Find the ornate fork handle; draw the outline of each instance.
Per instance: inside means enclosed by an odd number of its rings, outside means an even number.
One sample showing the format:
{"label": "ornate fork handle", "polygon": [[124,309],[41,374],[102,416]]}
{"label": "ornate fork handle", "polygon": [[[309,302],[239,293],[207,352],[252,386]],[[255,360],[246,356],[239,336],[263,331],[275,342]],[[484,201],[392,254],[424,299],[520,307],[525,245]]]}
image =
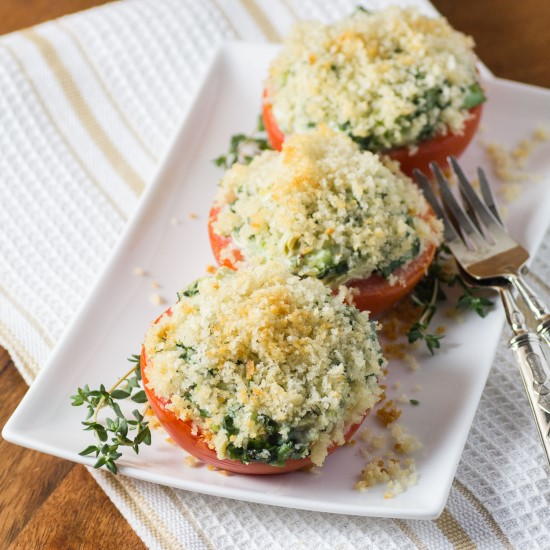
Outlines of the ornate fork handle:
{"label": "ornate fork handle", "polygon": [[509,343],[510,347],[514,352],[520,368],[520,372],[537,426],[546,454],[548,462],[550,463],[550,388],[548,381],[549,366],[541,346],[541,342],[538,335],[530,331],[523,315],[519,309],[509,288],[501,287],[500,292],[506,311],[507,319],[514,334]]}
{"label": "ornate fork handle", "polygon": [[509,280],[518,292],[532,313],[537,324],[537,332],[542,339],[550,346],[550,313],[536,293],[528,284],[525,279],[521,274],[509,276]]}

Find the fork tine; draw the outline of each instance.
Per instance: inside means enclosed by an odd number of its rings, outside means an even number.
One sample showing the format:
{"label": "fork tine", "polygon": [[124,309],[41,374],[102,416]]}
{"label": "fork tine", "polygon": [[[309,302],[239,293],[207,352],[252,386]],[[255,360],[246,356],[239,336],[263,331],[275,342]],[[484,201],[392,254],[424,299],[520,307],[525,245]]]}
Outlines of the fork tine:
{"label": "fork tine", "polygon": [[480,187],[483,199],[485,203],[494,216],[501,226],[504,225],[501,218],[496,205],[492,191],[490,187],[485,173],[481,167],[478,167],[477,171],[480,184]]}
{"label": "fork tine", "polygon": [[426,199],[438,217],[444,219],[444,213],[435,196],[432,189],[428,179],[426,175],[419,169],[415,168],[413,171],[413,174],[417,182],[420,186],[423,193]]}
{"label": "fork tine", "polygon": [[466,177],[457,161],[453,156],[448,159],[458,179],[460,188],[461,194],[477,218],[481,220],[489,232],[494,231],[496,227],[500,228],[498,222],[487,207],[481,200]]}
{"label": "fork tine", "polygon": [[413,174],[415,179],[419,185],[426,199],[434,211],[438,218],[442,219],[444,226],[444,238],[447,243],[460,239],[446,213],[439,203],[432,189],[429,181],[425,174],[418,169],[414,169]]}
{"label": "fork tine", "polygon": [[469,246],[477,248],[483,247],[483,237],[455,199],[449,187],[449,185],[438,164],[432,161],[429,166],[436,177],[440,190],[442,202],[456,220],[458,228],[462,234],[466,234],[469,239]]}
{"label": "fork tine", "polygon": [[475,212],[472,208],[461,186],[460,185],[459,192],[462,206],[466,213],[474,224],[480,233],[486,236],[484,232],[484,227],[479,218]]}

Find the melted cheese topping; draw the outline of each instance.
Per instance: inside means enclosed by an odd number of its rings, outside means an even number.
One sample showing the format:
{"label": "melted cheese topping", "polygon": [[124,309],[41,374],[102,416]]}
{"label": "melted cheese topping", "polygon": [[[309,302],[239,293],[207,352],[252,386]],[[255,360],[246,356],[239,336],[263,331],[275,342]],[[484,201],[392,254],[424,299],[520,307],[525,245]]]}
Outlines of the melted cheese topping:
{"label": "melted cheese topping", "polygon": [[244,462],[255,460],[281,464],[285,459],[309,456],[316,465],[322,464],[331,443],[343,444],[346,430],[377,402],[381,393],[378,378],[383,361],[374,326],[366,314],[345,303],[342,295],[334,296],[325,285],[313,278],[303,279],[290,275],[279,264],[270,263],[236,272],[221,268],[213,275],[207,276],[181,294],[170,315],[165,315],[149,329],[145,339],[148,385],[157,396],[170,401],[169,407],[182,419],[191,421],[220,458],[240,458]]}
{"label": "melted cheese topping", "polygon": [[427,18],[414,9],[391,7],[374,13],[358,11],[338,22],[328,25],[311,21],[298,23],[285,41],[282,49],[271,65],[266,85],[276,121],[285,135],[302,132],[323,123],[352,135],[367,149],[376,150],[414,144],[437,134],[460,133],[468,116],[468,108],[484,100],[478,85],[472,39],[453,29],[444,18]]}
{"label": "melted cheese topping", "polygon": [[411,180],[398,171],[394,163],[384,163],[375,154],[360,150],[357,144],[343,134],[321,126],[312,133],[291,136],[285,142],[281,153],[270,151],[263,152],[248,165],[235,165],[224,175],[216,201],[220,209],[213,229],[221,235],[230,236],[243,252],[246,259],[265,258],[282,262],[293,272],[302,276],[315,276],[335,284],[356,277],[367,277],[376,270],[388,274],[421,253],[428,243],[439,243],[441,239],[441,225],[429,212],[429,208],[422,194]]}

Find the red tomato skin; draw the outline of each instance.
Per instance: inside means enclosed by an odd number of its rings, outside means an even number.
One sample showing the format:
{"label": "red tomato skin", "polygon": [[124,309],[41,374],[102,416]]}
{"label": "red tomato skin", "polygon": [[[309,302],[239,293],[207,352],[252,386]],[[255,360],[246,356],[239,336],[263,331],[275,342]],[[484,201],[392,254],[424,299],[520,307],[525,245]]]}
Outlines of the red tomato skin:
{"label": "red tomato skin", "polygon": [[[220,469],[234,473],[252,475],[266,475],[281,474],[309,467],[313,465],[309,458],[287,460],[284,465],[280,467],[258,462],[246,464],[236,460],[218,458],[215,451],[210,448],[200,434],[192,434],[192,422],[179,419],[171,410],[167,409],[168,402],[156,396],[148,386],[147,371],[147,358],[144,347],[142,345],[140,361],[143,385],[150,405],[156,417],[175,443],[189,453],[205,463],[210,464]],[[362,421],[351,426],[344,436],[346,442],[350,440],[360,426],[368,411],[366,411]],[[165,315],[172,315],[171,308],[156,319],[155,324]],[[340,446],[334,445],[327,450],[329,454],[335,451]]]}
{"label": "red tomato skin", "polygon": [[355,290],[353,297],[353,303],[360,311],[368,311],[374,316],[379,315],[385,312],[412,291],[412,290],[425,274],[433,259],[436,251],[436,245],[430,244],[422,253],[402,268],[397,269],[393,274],[402,281],[391,285],[382,275],[374,274],[365,279],[353,279],[345,283],[346,286]]}
{"label": "red tomato skin", "polygon": [[[443,136],[437,136],[431,139],[418,143],[416,152],[411,155],[409,153],[409,147],[401,147],[387,150],[382,153],[399,162],[401,170],[411,178],[414,168],[418,169],[430,175],[429,162],[437,162],[441,167],[446,165],[448,156],[459,157],[470,143],[478,128],[481,118],[483,103],[470,109],[471,117],[465,122],[462,134],[449,133]],[[285,137],[275,119],[270,101],[266,90],[264,89],[263,96],[262,117],[270,145],[277,150],[281,150]]]}
{"label": "red tomato skin", "polygon": [[479,126],[483,108],[483,104],[479,104],[468,111],[472,116],[465,121],[463,131],[461,134],[448,133],[442,136],[437,136],[433,138],[419,143],[418,149],[414,154],[409,155],[409,147],[402,147],[388,150],[384,153],[400,163],[400,168],[407,176],[412,177],[414,169],[418,169],[427,174],[431,174],[429,164],[434,161],[442,167],[447,166],[447,160],[449,156],[459,157],[471,142]]}
{"label": "red tomato skin", "polygon": [[[214,230],[213,225],[217,218],[220,208],[219,206],[215,205],[210,209],[208,224],[208,231],[209,239],[214,256],[218,265],[227,267],[235,271],[237,263],[244,260],[244,258],[240,250],[236,247],[232,238],[220,235]],[[227,249],[230,253],[230,257],[222,259],[222,252]]]}
{"label": "red tomato skin", "polygon": [[262,115],[263,121],[270,145],[276,150],[280,151],[285,138],[276,121],[273,113],[272,106],[269,100],[267,91],[265,88],[263,92]]}
{"label": "red tomato skin", "polygon": [[[403,282],[392,285],[383,277],[375,274],[365,279],[354,279],[346,282],[345,285],[356,290],[353,299],[354,305],[362,311],[370,311],[372,315],[378,315],[388,310],[403,297],[408,294],[425,274],[434,257],[436,250],[436,246],[431,244],[419,256],[402,268],[396,270],[395,275]],[[233,269],[237,269],[237,265],[226,258],[222,259],[222,252],[227,246],[234,256],[238,261],[243,261],[243,256],[230,237],[218,236],[212,226],[215,221],[220,210],[220,206],[214,205],[211,210],[209,216],[208,229],[212,251],[217,263]],[[431,209],[428,216],[433,216]]]}

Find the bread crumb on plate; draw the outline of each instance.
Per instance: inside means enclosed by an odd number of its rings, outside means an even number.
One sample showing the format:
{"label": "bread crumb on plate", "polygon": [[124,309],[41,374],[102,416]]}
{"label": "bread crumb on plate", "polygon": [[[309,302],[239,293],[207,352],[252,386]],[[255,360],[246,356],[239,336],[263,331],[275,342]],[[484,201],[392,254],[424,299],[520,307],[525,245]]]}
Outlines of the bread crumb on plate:
{"label": "bread crumb on plate", "polygon": [[191,455],[185,457],[184,461],[187,466],[194,468],[201,466],[203,464],[202,461]]}
{"label": "bread crumb on plate", "polygon": [[[370,448],[377,451],[376,456],[371,456],[366,448],[361,449],[361,453],[367,460],[365,467],[361,470],[354,488],[360,492],[381,483],[386,483],[386,490],[383,498],[392,498],[418,482],[418,475],[414,459],[407,456],[423,447],[417,438],[410,434],[400,425],[395,424],[387,430],[391,437],[392,447],[381,454],[381,450],[387,445],[387,438],[383,436],[371,436],[368,442]],[[365,429],[363,433],[368,433]]]}
{"label": "bread crumb on plate", "polygon": [[157,293],[152,293],[149,297],[149,301],[154,305],[161,305],[165,303],[165,299],[160,295]]}
{"label": "bread crumb on plate", "polygon": [[395,406],[394,400],[388,400],[376,411],[376,416],[381,423],[385,426],[387,426],[397,420],[401,415],[402,410]]}

